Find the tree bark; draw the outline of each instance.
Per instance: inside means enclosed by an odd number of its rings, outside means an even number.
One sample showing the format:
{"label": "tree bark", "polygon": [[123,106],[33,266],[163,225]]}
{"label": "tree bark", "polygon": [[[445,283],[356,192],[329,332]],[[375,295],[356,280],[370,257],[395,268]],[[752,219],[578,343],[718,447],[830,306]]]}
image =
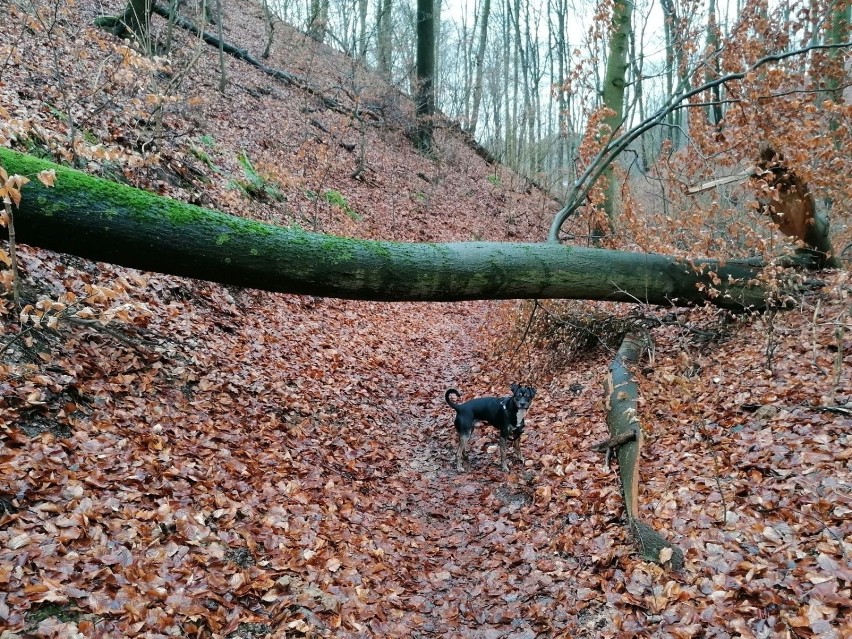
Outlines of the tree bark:
{"label": "tree bark", "polygon": [[9,173],[32,177],[44,170],[56,170],[56,186],[50,189],[34,178],[24,189],[20,208],[14,212],[18,242],[128,267],[272,291],[352,299],[394,301],[454,301],[480,299],[572,298],[672,305],[711,303],[728,309],[766,308],[766,294],[756,281],[761,269],[745,265],[704,260],[687,261],[662,255],[563,246],[559,244],[476,242],[436,244],[369,241],[311,233],[298,228],[273,226],[164,198],[0,147],[0,162]]}
{"label": "tree bark", "polygon": [[329,6],[329,0],[311,0],[310,14],[306,31],[307,36],[319,43],[323,43],[327,34]]}
{"label": "tree bark", "polygon": [[491,0],[483,0],[479,40],[475,61],[475,75],[473,89],[473,102],[471,111],[470,122],[468,129],[472,137],[475,135],[478,119],[480,106],[483,90],[483,83],[484,63],[487,40],[487,32],[490,13]]}
{"label": "tree bark", "polygon": [[[609,51],[602,93],[603,103],[612,113],[603,120],[608,129],[605,133],[606,139],[614,139],[623,123],[625,113],[624,106],[625,98],[628,49],[632,30],[632,0],[617,0],[613,6],[612,29],[609,41]],[[619,195],[618,177],[610,164],[604,173],[607,185],[604,203],[604,208],[611,232],[615,228]],[[602,232],[604,229],[595,229],[595,233]]]}
{"label": "tree bark", "polygon": [[417,119],[416,144],[419,150],[425,152],[431,151],[432,146],[433,116],[435,112],[434,85],[435,65],[435,21],[434,0],[418,0],[417,7],[417,33],[416,64],[417,84],[415,102]]}
{"label": "tree bark", "polygon": [[224,54],[223,23],[224,19],[222,7],[222,0],[216,0],[218,34],[219,40],[219,54],[220,76],[218,88],[220,93],[225,94],[227,84],[226,69]]}
{"label": "tree bark", "polygon": [[[673,0],[660,0],[664,16],[664,28],[666,47],[666,96],[672,96],[681,91],[680,82],[683,52],[681,33],[681,21],[678,15],[676,5]],[[665,116],[665,120],[668,126],[666,132],[675,150],[680,147],[682,129],[681,124],[682,115],[681,111],[670,111]]]}
{"label": "tree bark", "polygon": [[377,66],[379,74],[390,81],[392,74],[391,54],[392,30],[392,5],[391,0],[378,0],[376,27],[377,53]]}
{"label": "tree bark", "polygon": [[[706,47],[707,70],[705,74],[705,83],[709,83],[721,76],[720,45],[721,36],[718,21],[716,0],[710,0],[708,8],[708,21]],[[709,122],[719,128],[722,122],[723,114],[721,99],[721,85],[715,84],[710,91],[711,98],[710,103],[707,107],[707,116]]]}
{"label": "tree bark", "polygon": [[368,41],[367,26],[368,4],[368,0],[359,0],[358,5],[359,20],[358,23],[358,32],[357,53],[359,62],[366,67],[366,57]]}
{"label": "tree bark", "polygon": [[121,16],[103,16],[95,19],[94,24],[110,32],[120,38],[132,36],[143,45],[145,51],[149,50],[149,29],[150,17],[155,0],[128,0],[125,10]]}
{"label": "tree bark", "polygon": [[607,422],[611,439],[607,443],[618,442],[616,453],[628,526],[639,547],[643,559],[660,563],[669,562],[674,569],[682,569],[684,561],[682,551],[668,542],[652,528],[639,519],[638,498],[640,452],[643,441],[641,425],[637,416],[638,388],[629,367],[638,363],[648,341],[648,335],[637,333],[627,333],[620,348],[610,365],[607,386],[608,407]]}
{"label": "tree bark", "polygon": [[841,268],[842,264],[834,251],[829,234],[829,221],[826,216],[816,211],[815,201],[806,183],[788,166],[783,157],[770,147],[765,147],[761,152],[761,157],[756,166],[756,175],[764,184],[762,188],[758,187],[758,200],[764,210],[778,226],[784,234],[802,241],[816,261],[818,268]]}
{"label": "tree bark", "polygon": [[[266,43],[263,51],[260,57],[264,60],[268,59],[270,55],[275,33],[275,28],[277,17],[270,7],[267,0],[263,0],[262,3],[265,20],[264,24],[266,33]],[[176,11],[173,5],[170,10],[173,14]],[[170,25],[172,22],[170,19]]]}

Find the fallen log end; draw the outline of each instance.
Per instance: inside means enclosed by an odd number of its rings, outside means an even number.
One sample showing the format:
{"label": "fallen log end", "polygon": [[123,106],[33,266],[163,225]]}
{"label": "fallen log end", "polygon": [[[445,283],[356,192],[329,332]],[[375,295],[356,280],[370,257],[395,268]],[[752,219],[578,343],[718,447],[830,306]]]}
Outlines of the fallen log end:
{"label": "fallen log end", "polygon": [[636,542],[643,559],[669,567],[674,570],[681,570],[684,565],[684,556],[682,551],[662,537],[659,533],[650,526],[636,519],[631,519],[629,525],[631,533]]}

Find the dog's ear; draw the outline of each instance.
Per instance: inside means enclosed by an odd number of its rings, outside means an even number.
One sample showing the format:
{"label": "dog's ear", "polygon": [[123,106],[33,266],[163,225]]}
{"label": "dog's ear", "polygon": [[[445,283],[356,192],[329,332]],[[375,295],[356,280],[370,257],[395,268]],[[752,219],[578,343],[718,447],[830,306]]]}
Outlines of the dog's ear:
{"label": "dog's ear", "polygon": [[534,397],[535,396],[537,391],[536,390],[534,387],[529,387],[530,398]]}
{"label": "dog's ear", "polygon": [[520,387],[518,384],[514,383],[513,382],[510,386],[510,389],[514,395],[520,388]]}

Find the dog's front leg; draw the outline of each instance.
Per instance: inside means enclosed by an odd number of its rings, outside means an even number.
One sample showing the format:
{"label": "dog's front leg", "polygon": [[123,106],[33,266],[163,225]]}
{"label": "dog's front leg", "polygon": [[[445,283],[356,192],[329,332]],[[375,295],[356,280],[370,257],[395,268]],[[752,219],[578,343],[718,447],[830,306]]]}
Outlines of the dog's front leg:
{"label": "dog's front leg", "polygon": [[514,444],[513,444],[515,452],[522,464],[526,461],[521,451],[520,444],[522,434],[518,434],[514,440]]}
{"label": "dog's front leg", "polygon": [[508,440],[501,435],[499,441],[501,468],[504,472],[508,471],[507,454],[507,448]]}

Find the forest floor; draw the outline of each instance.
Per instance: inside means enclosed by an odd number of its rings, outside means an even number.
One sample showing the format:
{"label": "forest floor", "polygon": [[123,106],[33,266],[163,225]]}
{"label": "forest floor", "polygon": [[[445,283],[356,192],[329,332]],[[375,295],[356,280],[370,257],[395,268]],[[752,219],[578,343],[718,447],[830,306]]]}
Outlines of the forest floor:
{"label": "forest floor", "polygon": [[[800,299],[795,311],[739,318],[710,309],[681,310],[567,302],[374,303],[279,295],[135,271],[23,246],[20,254],[25,301],[75,302],[69,311],[45,302],[31,313],[42,325],[20,324],[6,300],[0,362],[0,638],[31,637],[590,637],[852,637],[852,381],[848,277],[842,273],[821,275],[827,286]],[[219,94],[217,51],[177,31],[175,55],[150,60],[88,25],[102,11],[117,13],[121,2],[42,2],[14,4],[0,27],[0,143],[76,165],[92,173],[237,215],[353,236],[417,241],[540,240],[559,204],[507,170],[488,165],[447,129],[439,129],[436,159],[415,154],[407,136],[411,109],[401,95],[341,56],[280,25],[268,65],[302,75],[338,106],[229,58],[229,88]],[[639,416],[647,435],[641,462],[641,516],[686,554],[684,570],[673,571],[640,560],[625,527],[616,473],[589,446],[607,437],[603,385],[619,328],[632,312],[657,318],[654,355],[637,372],[641,395]],[[466,398],[505,393],[511,381],[538,387],[522,445],[526,463],[510,457],[510,472],[500,471],[495,431],[485,425],[476,431],[467,470],[455,470],[453,416],[442,395],[452,385]],[[265,42],[261,7],[241,0],[226,4],[225,39],[256,53]],[[352,112],[358,103],[381,116],[364,124]],[[157,17],[154,28],[162,41],[166,27]]]}

